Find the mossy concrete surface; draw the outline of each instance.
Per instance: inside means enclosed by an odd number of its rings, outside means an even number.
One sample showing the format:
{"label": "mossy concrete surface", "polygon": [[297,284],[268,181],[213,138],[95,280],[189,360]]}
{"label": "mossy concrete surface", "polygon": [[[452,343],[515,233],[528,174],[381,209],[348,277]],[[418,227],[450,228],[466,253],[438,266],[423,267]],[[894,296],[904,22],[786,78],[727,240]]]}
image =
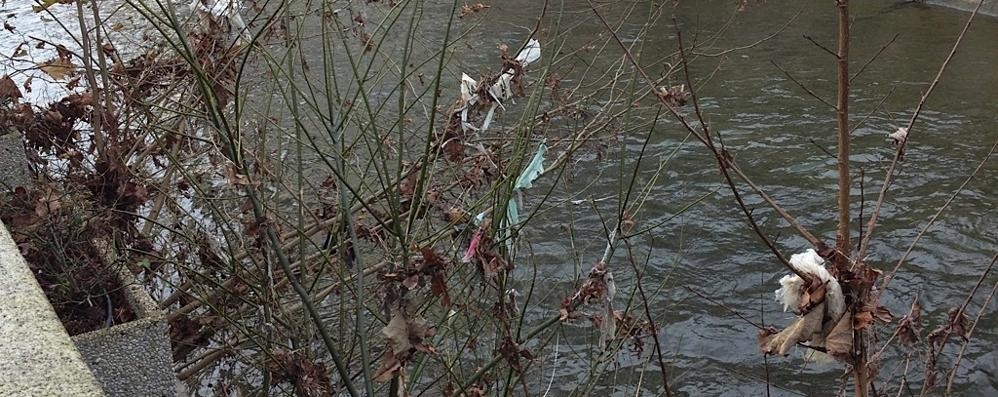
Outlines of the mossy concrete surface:
{"label": "mossy concrete surface", "polygon": [[0,396],[104,396],[101,387],[86,365],[54,311],[4,225],[0,222],[0,297],[0,354]]}

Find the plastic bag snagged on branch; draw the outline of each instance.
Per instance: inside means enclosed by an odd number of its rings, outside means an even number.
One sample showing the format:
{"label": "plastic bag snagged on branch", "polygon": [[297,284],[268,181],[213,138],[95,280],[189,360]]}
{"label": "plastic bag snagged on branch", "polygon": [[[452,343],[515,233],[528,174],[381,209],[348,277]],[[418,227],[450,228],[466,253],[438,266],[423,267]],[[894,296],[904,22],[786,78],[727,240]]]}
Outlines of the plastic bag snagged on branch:
{"label": "plastic bag snagged on branch", "polygon": [[[799,315],[791,324],[781,331],[770,329],[761,331],[759,337],[759,346],[764,353],[786,355],[792,346],[805,342],[814,347],[825,347],[828,353],[837,358],[851,351],[851,320],[845,315],[845,302],[841,287],[838,282],[823,266],[824,259],[811,248],[803,253],[791,255],[790,264],[800,272],[810,276],[810,283],[806,285],[803,279],[796,275],[786,275],[779,280],[781,288],[775,291],[776,300],[783,304],[784,311],[792,310]],[[848,341],[842,338],[848,334]],[[845,321],[846,327],[840,326]]]}
{"label": "plastic bag snagged on branch", "polygon": [[[479,90],[481,82],[476,81],[463,72],[460,85],[461,95],[461,106],[456,110],[460,113],[462,129],[467,130],[484,131],[488,129],[493,119],[497,108],[505,109],[503,102],[513,97],[513,82],[520,68],[509,68],[501,73],[494,83],[488,87],[488,95],[492,102],[484,121],[481,127],[476,127],[467,121],[469,111],[480,99],[476,94]],[[525,67],[541,58],[540,42],[532,38],[527,44],[517,55],[514,59],[521,67]]]}
{"label": "plastic bag snagged on branch", "polygon": [[206,19],[221,25],[228,23],[235,32],[239,34],[240,40],[244,40],[248,42],[252,40],[252,36],[249,31],[239,12],[242,7],[241,0],[193,0],[191,4],[192,12],[201,15],[203,21]]}
{"label": "plastic bag snagged on branch", "polygon": [[[522,201],[522,190],[533,187],[532,183],[544,173],[544,162],[548,148],[545,142],[541,142],[531,160],[524,168],[515,181],[513,188],[513,194],[507,202],[506,215],[500,222],[500,239],[505,241],[510,253],[513,249],[512,228],[520,223],[519,201]],[[469,263],[481,239],[481,234],[476,234],[464,256],[463,260]],[[480,225],[489,211],[489,209],[478,214],[474,219],[474,223]]]}

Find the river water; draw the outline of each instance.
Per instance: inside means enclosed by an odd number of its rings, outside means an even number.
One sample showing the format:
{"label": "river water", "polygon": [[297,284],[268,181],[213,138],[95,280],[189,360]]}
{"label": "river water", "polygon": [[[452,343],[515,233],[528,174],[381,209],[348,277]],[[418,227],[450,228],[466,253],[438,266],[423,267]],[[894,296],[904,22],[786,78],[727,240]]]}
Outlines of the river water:
{"label": "river water", "polygon": [[[830,2],[750,2],[707,53],[750,45],[776,32],[799,12],[784,30],[756,46],[695,63],[693,75],[715,74],[700,92],[711,127],[720,134],[748,174],[808,228],[829,242],[834,240],[836,179],[835,160],[818,148],[835,148],[835,112],[807,94],[770,62],[774,61],[826,100],[834,103],[834,59],[804,38],[804,34],[831,49],[835,44],[835,11]],[[638,264],[648,260],[644,281],[648,290],[665,285],[650,310],[659,318],[667,365],[681,394],[726,395],[765,395],[766,365],[755,344],[756,330],[722,305],[758,323],[785,325],[790,317],[772,299],[783,270],[750,230],[727,188],[722,189],[680,217],[667,222],[638,243]],[[892,267],[928,220],[978,164],[998,138],[998,18],[978,17],[915,125],[902,172],[887,198],[867,262],[882,270]],[[854,72],[897,34],[897,40],[852,83],[852,125],[883,103],[882,110],[872,114],[853,134],[854,216],[860,208],[858,174],[862,170],[867,214],[893,153],[885,135],[904,125],[947,54],[969,14],[946,9],[877,1],[853,5],[852,66]],[[963,301],[998,249],[998,164],[993,157],[919,242],[882,301],[897,318],[907,313],[913,299],[920,299],[927,332],[945,320],[947,311]],[[603,251],[605,235],[600,217],[587,205],[560,204],[536,218],[524,233],[542,275],[540,283],[553,304],[572,288],[577,269],[587,270]],[[637,226],[659,224],[695,198],[722,186],[712,159],[696,141],[680,145],[685,134],[674,122],[656,125],[641,175],[651,175],[660,159],[681,147],[666,176],[652,189],[652,201]],[[701,29],[701,38],[718,31],[735,11],[731,1],[697,1],[669,10],[642,40],[642,55],[675,51],[674,15],[685,30]],[[986,396],[998,393],[998,320],[993,315],[996,303],[991,301],[960,368],[961,394]],[[632,162],[641,147],[644,129],[624,138],[624,155],[612,147],[606,159],[586,158],[572,168],[575,178],[555,189],[564,198],[615,196],[619,188],[619,156]],[[768,373],[776,394],[829,395],[835,391],[841,366],[804,364],[798,351],[794,357],[769,359]],[[594,330],[566,330],[555,365],[551,354],[544,355],[546,371],[554,371],[552,390],[572,393],[591,370],[584,351]],[[626,355],[600,380],[601,394],[639,395],[661,393],[656,366]],[[481,42],[523,40],[523,27],[529,28],[541,10],[540,1],[513,1],[493,3]],[[575,49],[604,31],[584,2],[567,2],[561,24],[579,23],[565,47]],[[762,225],[788,255],[809,246],[753,196],[751,200]],[[889,349],[881,370],[881,389],[896,390],[900,374],[898,353]],[[625,39],[647,21],[647,7],[638,6],[620,29]],[[991,274],[970,306],[975,315],[996,278]],[[615,212],[617,202],[613,199],[598,204],[604,217]],[[610,263],[630,275],[622,251]],[[617,275],[618,288],[630,290],[635,280]],[[609,15],[623,15],[624,3],[602,9]],[[708,301],[684,287],[698,291],[717,302]],[[537,320],[551,315],[538,309]]]}
{"label": "river water", "polygon": [[[650,311],[659,324],[663,351],[674,389],[684,394],[750,396],[766,394],[767,372],[774,395],[828,395],[837,390],[840,365],[804,364],[799,351],[789,357],[764,360],[756,345],[756,329],[732,310],[754,322],[782,326],[791,319],[772,299],[783,270],[750,230],[719,177],[712,158],[674,122],[662,119],[655,126],[637,180],[646,183],[658,166],[658,160],[677,152],[663,176],[651,188],[649,201],[637,220],[637,228],[662,224],[632,242],[647,291],[656,291]],[[717,38],[696,51],[713,55],[733,47],[746,47],[720,56],[698,57],[690,70],[696,78],[712,75],[699,92],[708,120],[750,176],[808,228],[827,241],[834,240],[836,179],[835,160],[819,148],[835,149],[835,112],[807,94],[776,67],[774,61],[826,100],[834,101],[834,60],[803,36],[833,48],[836,28],[832,2],[769,1],[748,3],[742,12],[733,1],[679,2],[642,35],[637,34],[647,20],[649,7],[643,4],[628,14],[631,2],[600,8],[614,24],[623,21],[619,31],[626,44],[638,44],[644,59],[661,58],[676,49],[675,16],[688,43],[723,30]],[[880,269],[890,269],[928,220],[970,174],[998,137],[998,19],[981,16],[975,22],[914,127],[900,177],[889,192],[867,262]],[[852,168],[856,177],[853,213],[859,212],[860,179],[868,212],[893,152],[886,135],[905,124],[952,45],[969,14],[941,8],[873,0],[853,4],[852,70],[857,70],[897,34],[897,39],[852,83],[852,124],[871,114],[853,133]],[[577,286],[576,281],[604,251],[605,235],[601,218],[616,211],[621,157],[629,174],[653,114],[635,114],[620,127],[625,133],[600,154],[582,153],[522,234],[526,265],[517,270],[521,291],[528,289],[532,268],[539,272],[526,321],[537,324],[550,317],[562,298]],[[917,296],[922,306],[926,332],[944,321],[948,310],[961,304],[998,248],[998,164],[993,158],[954,200],[913,251],[881,302],[899,319]],[[520,44],[541,13],[543,2],[531,0],[495,1],[482,16],[471,16],[462,24],[480,24],[463,37],[443,77],[457,81],[463,68],[470,74],[495,67],[495,43]],[[538,355],[542,376],[529,379],[532,394],[579,394],[590,375],[595,329],[584,324],[562,327]],[[606,42],[605,30],[584,1],[551,4],[541,29],[553,30],[556,22],[573,30],[555,43],[542,41],[545,62],[559,58],[557,67],[569,83],[585,57],[551,56],[556,46],[564,55],[595,42]],[[960,369],[956,388],[962,395],[998,395],[998,322],[993,301],[985,310]],[[656,363],[645,354],[623,353],[594,384],[599,395],[654,395],[662,392]],[[750,193],[748,200],[763,227],[787,254],[805,250],[808,245]],[[56,28],[39,18],[4,36],[4,54],[30,37]],[[882,364],[879,386],[893,391],[898,385],[902,352],[890,347]],[[617,270],[618,304],[623,305],[635,282],[622,249],[609,262]],[[432,23],[450,12],[448,4],[428,3],[425,43],[439,42],[443,27]],[[969,305],[972,320],[994,283],[993,274]],[[704,194],[707,198],[680,216],[671,216]],[[533,210],[541,199],[528,193],[524,203]],[[593,204],[577,205],[568,200],[606,198]],[[552,181],[541,178],[536,191],[547,191]],[[46,51],[31,59],[34,64],[53,56]],[[616,55],[596,69],[622,62]],[[18,11],[22,21],[37,17]],[[20,3],[7,1],[7,10]]]}

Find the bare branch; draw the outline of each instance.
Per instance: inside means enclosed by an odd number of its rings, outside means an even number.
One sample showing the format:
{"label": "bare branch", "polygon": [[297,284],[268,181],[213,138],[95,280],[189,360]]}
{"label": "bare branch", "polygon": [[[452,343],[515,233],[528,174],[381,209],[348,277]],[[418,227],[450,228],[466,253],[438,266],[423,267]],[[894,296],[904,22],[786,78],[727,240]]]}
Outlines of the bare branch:
{"label": "bare branch", "polygon": [[837,159],[837,156],[833,153],[832,153],[827,149],[823,146],[819,144],[813,139],[809,139],[810,144],[811,143],[821,151],[830,157],[830,158]]}
{"label": "bare branch", "polygon": [[884,291],[896,275],[899,270],[922,237],[933,225],[943,211],[949,207],[956,198],[963,190],[978,174],[998,148],[998,138],[971,174],[964,181],[951,195],[942,206],[939,207],[934,215],[929,220],[927,224],[920,230],[896,264],[892,270],[884,276],[884,279],[881,285],[880,291]]}
{"label": "bare branch", "polygon": [[850,133],[854,132],[860,127],[871,117],[878,112],[886,101],[896,90],[898,86],[893,86],[889,92],[882,98],[875,108],[868,113],[857,123],[851,127]]}
{"label": "bare branch", "polygon": [[801,225],[795,218],[779,205],[775,201],[772,197],[765,193],[761,188],[751,181],[738,165],[732,157],[729,161],[731,168],[739,178],[754,190],[758,194],[803,237],[819,251],[823,251],[827,246],[824,242]]}
{"label": "bare branch", "polygon": [[837,107],[823,98],[822,98],[794,77],[786,70],[776,63],[774,59],[769,61],[778,69],[788,78],[796,84],[808,94],[831,108],[834,109]]}
{"label": "bare branch", "polygon": [[950,396],[952,391],[952,386],[959,368],[960,363],[970,342],[970,338],[975,330],[978,323],[985,313],[988,312],[988,307],[998,288],[998,281],[996,281],[990,293],[981,306],[975,319],[968,330],[967,338],[961,346],[960,352],[958,354],[948,377],[946,389],[944,395]]}
{"label": "bare branch", "polygon": [[[654,343],[654,352],[660,367],[661,375],[664,389],[666,397],[671,397],[672,395],[669,383],[669,377],[663,356],[660,341],[658,335],[658,328],[655,323],[648,305],[648,299],[643,288],[642,283],[641,272],[638,268],[633,257],[632,247],[627,239],[622,239],[627,249],[628,260],[634,272],[635,278],[635,284],[641,297],[641,302],[648,322],[651,328],[651,333]],[[651,254],[649,251],[649,258]]]}
{"label": "bare branch", "polygon": [[731,48],[715,53],[706,53],[694,51],[691,51],[691,54],[699,56],[710,57],[719,57],[734,52],[752,48],[769,40],[775,37],[781,33],[795,21],[803,11],[803,5],[791,18],[774,32],[771,34],[755,42],[745,45]]}
{"label": "bare branch", "polygon": [[804,34],[803,37],[807,40],[809,41],[816,46],[823,50],[837,59],[839,58],[839,55],[834,52],[823,45],[814,40],[810,35]]}
{"label": "bare branch", "polygon": [[928,98],[932,93],[940,80],[941,76],[951,61],[970,26],[985,0],[981,0],[968,18],[966,23],[957,38],[951,50],[939,69],[934,79],[920,100],[913,114],[906,127],[908,131],[908,138],[899,144],[885,177],[883,185],[868,222],[865,235],[857,254],[857,260],[861,261],[869,247],[869,241],[872,236],[878,220],[880,212],[888,190],[903,152],[910,140],[912,128]]}
{"label": "bare branch", "polygon": [[[836,233],[836,250],[842,255],[836,257],[836,263],[843,264],[848,259],[851,248],[850,233],[850,192],[851,194],[849,159],[850,136],[849,121],[849,74],[848,70],[850,43],[850,28],[848,0],[838,0],[838,42],[836,67],[837,75],[837,90],[836,99],[837,145],[838,195],[837,199],[838,213],[838,221]],[[857,396],[865,388],[865,382],[857,380]],[[856,371],[860,373],[865,371]]]}
{"label": "bare branch", "polygon": [[866,68],[873,62],[890,46],[894,43],[899,36],[899,33],[897,33],[883,46],[865,63],[861,66],[859,70],[849,80],[850,83],[865,71]]}
{"label": "bare branch", "polygon": [[[957,308],[956,312],[952,317],[961,318],[964,314],[967,307],[978,290],[985,280],[995,264],[998,260],[998,254],[995,254],[992,258],[991,262],[981,275],[973,288],[967,296],[962,304]],[[952,333],[953,327],[947,327],[941,338],[938,348],[933,347],[931,354],[928,362],[933,363],[937,362],[939,356],[942,352],[949,338]],[[925,382],[919,395],[924,396],[931,388],[929,382]],[[930,367],[926,369],[927,371],[935,369]],[[982,309],[986,308],[986,304]]]}
{"label": "bare branch", "polygon": [[[793,266],[789,262],[763,232],[742,200],[737,188],[728,171],[730,155],[724,148],[715,146],[710,138],[709,129],[703,118],[695,92],[691,91],[691,96],[703,132],[699,131],[691,125],[676,109],[666,102],[662,96],[657,96],[659,100],[672,115],[688,131],[699,140],[704,143],[714,156],[720,171],[735,197],[753,230],[787,269],[805,280],[811,280],[808,276]],[[591,9],[620,47],[628,60],[643,77],[653,92],[657,91],[654,80],[650,78],[634,57],[628,48],[622,41],[616,32],[591,1],[587,0]],[[677,31],[680,35],[677,39],[680,46],[679,50],[687,83],[691,90],[695,89],[689,77],[687,60],[685,54],[685,50],[682,45],[682,37],[677,24]]]}

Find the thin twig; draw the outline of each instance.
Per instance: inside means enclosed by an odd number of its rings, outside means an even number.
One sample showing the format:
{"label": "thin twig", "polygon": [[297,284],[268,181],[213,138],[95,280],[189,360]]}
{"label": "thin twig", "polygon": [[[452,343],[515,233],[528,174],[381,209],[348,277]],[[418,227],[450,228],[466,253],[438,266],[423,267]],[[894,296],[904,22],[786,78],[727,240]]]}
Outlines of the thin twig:
{"label": "thin twig", "polygon": [[973,172],[964,181],[950,196],[943,205],[938,208],[935,214],[931,217],[926,225],[922,228],[909,245],[909,246],[890,272],[886,274],[880,288],[881,293],[886,289],[888,285],[894,278],[899,270],[922,237],[934,224],[943,211],[947,209],[968,184],[976,177],[983,167],[998,148],[998,138],[989,151],[979,163]]}
{"label": "thin twig", "polygon": [[849,80],[850,83],[865,71],[866,68],[873,62],[890,46],[894,43],[899,36],[899,33],[896,33],[893,37],[874,54],[867,62],[863,64],[860,68]]}
{"label": "thin twig", "polygon": [[683,287],[690,292],[706,300],[711,303],[720,307],[726,310],[733,315],[760,330],[766,329],[766,327],[762,325],[756,323],[735,310],[726,305],[722,302],[716,300],[707,295],[696,290],[688,286],[684,285]]}
{"label": "thin twig", "polygon": [[[978,290],[993,268],[998,259],[998,252],[992,258],[988,266],[981,275],[975,285],[969,293],[962,304],[958,308],[951,318],[960,319],[964,314],[968,305],[969,305]],[[953,326],[947,326],[942,336],[938,348],[933,344],[928,363],[934,363],[938,362],[938,357],[942,352],[953,330]],[[924,382],[922,389],[919,395],[924,396],[931,388],[930,382]],[[934,370],[934,367],[930,367],[925,370],[930,371]],[[962,337],[966,337],[966,335],[959,335]]]}
{"label": "thin twig", "polygon": [[[647,319],[651,329],[651,335],[653,339],[655,352],[659,365],[665,393],[667,397],[672,395],[669,384],[669,378],[666,365],[665,364],[661,348],[661,344],[658,335],[658,328],[655,324],[654,319],[648,305],[648,299],[644,291],[642,284],[642,276],[640,271],[634,262],[631,251],[631,246],[628,239],[624,241],[628,251],[629,260],[635,275],[635,283],[641,298],[641,302]],[[613,319],[608,320],[613,322]]]}
{"label": "thin twig", "polygon": [[803,11],[804,7],[802,6],[791,18],[775,31],[771,34],[761,39],[749,44],[742,46],[734,47],[715,53],[705,53],[694,51],[690,51],[694,55],[708,57],[719,57],[733,52],[752,48],[769,40],[775,37],[781,33],[795,21]]}
{"label": "thin twig", "polygon": [[810,35],[804,34],[803,37],[810,42],[827,53],[831,55],[837,59],[839,59],[839,55],[834,52],[823,45],[814,40]]}
{"label": "thin twig", "polygon": [[857,261],[862,261],[869,247],[869,240],[873,235],[886,194],[893,178],[894,174],[903,152],[911,138],[912,127],[918,118],[925,103],[938,84],[943,73],[951,61],[970,26],[985,0],[980,0],[968,19],[947,56],[943,62],[929,87],[922,96],[912,116],[906,126],[908,133],[907,138],[899,143],[889,168],[885,175],[884,182],[869,219],[864,238],[860,245],[860,249],[857,254]]}
{"label": "thin twig", "polygon": [[823,146],[819,144],[813,139],[809,139],[809,142],[812,144],[825,154],[829,156],[829,157],[833,159],[837,159],[837,155],[831,152]]}
{"label": "thin twig", "polygon": [[793,76],[786,70],[779,65],[774,59],[769,61],[788,78],[792,81],[802,89],[808,94],[819,101],[833,109],[837,108],[833,104],[824,99],[807,87]]}
{"label": "thin twig", "polygon": [[827,247],[826,243],[805,228],[788,212],[781,206],[777,204],[773,198],[766,193],[758,186],[748,178],[748,177],[733,158],[730,161],[730,167],[740,179],[759,195],[804,238],[818,251],[822,251]]}
{"label": "thin twig", "polygon": [[[794,267],[762,231],[749,210],[742,200],[737,188],[728,171],[731,155],[723,147],[719,148],[714,145],[709,135],[710,131],[699,110],[699,103],[688,73],[688,65],[680,34],[677,38],[679,45],[679,51],[683,65],[687,83],[691,90],[691,95],[703,132],[697,130],[672,106],[661,96],[657,96],[659,100],[673,116],[689,132],[708,148],[714,156],[720,171],[735,197],[753,230],[786,268],[804,280],[811,280],[808,276]],[[653,80],[647,74],[605,18],[590,0],[587,1],[591,9],[620,47],[628,60],[643,77],[653,92],[657,90]],[[677,27],[677,32],[681,33]]]}
{"label": "thin twig", "polygon": [[998,282],[997,280],[990,293],[983,303],[970,327],[967,332],[966,339],[962,345],[960,350],[955,360],[947,380],[947,385],[944,395],[950,396],[952,392],[952,386],[957,374],[961,362],[971,340],[971,336],[974,332],[978,323],[985,313],[990,311],[988,309],[991,301],[998,289]]}

